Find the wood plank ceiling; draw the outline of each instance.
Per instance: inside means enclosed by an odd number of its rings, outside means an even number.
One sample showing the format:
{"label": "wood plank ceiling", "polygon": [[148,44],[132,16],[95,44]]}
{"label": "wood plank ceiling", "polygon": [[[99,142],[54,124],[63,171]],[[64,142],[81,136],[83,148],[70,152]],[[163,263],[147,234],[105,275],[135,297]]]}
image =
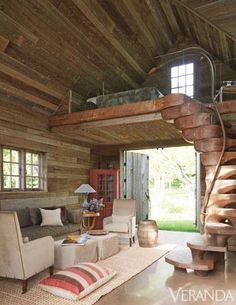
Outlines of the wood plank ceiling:
{"label": "wood plank ceiling", "polygon": [[[68,98],[69,89],[75,91],[82,100],[101,94],[104,89],[106,93],[122,91],[134,88],[141,87],[150,69],[156,65],[157,61],[155,57],[171,50],[178,41],[178,37],[182,36],[206,49],[219,59],[226,62],[236,57],[236,33],[235,0],[218,1],[140,0],[39,0],[0,0],[0,99],[7,98],[16,102],[25,104],[49,115],[57,113],[60,107]],[[234,67],[234,61],[229,62]]]}

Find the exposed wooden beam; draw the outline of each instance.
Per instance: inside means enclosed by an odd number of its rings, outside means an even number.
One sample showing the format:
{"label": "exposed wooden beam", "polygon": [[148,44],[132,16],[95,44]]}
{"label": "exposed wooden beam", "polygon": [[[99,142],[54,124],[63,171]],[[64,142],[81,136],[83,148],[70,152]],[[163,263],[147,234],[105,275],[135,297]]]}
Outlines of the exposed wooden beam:
{"label": "exposed wooden beam", "polygon": [[78,131],[84,129],[88,130],[96,128],[114,126],[124,125],[131,124],[154,121],[158,120],[162,120],[161,114],[159,113],[149,113],[151,114],[146,114],[127,117],[123,117],[122,119],[118,118],[102,120],[96,121],[86,122],[74,125],[69,125],[57,126],[52,128],[52,131],[59,132],[71,133],[75,134],[77,130]]}
{"label": "exposed wooden beam", "polygon": [[143,34],[143,36],[148,42],[154,52],[156,51],[156,42],[148,28],[141,15],[137,9],[139,7],[135,1],[127,1],[125,0],[124,3],[127,8],[131,13],[132,11],[132,16],[136,22],[137,25],[139,29]]}
{"label": "exposed wooden beam", "polygon": [[154,121],[158,120],[162,120],[161,114],[159,113],[149,113],[151,114],[146,114],[133,116],[127,117],[123,117],[122,120],[119,118],[103,120],[96,121],[92,122],[87,122],[79,124],[80,128],[84,128],[88,129],[92,128],[103,127],[116,126],[130,124],[134,124],[138,123]]}
{"label": "exposed wooden beam", "polygon": [[174,36],[179,33],[181,32],[181,30],[175,17],[172,6],[171,5],[172,0],[160,0],[160,4],[165,15],[167,19],[171,29]]}
{"label": "exposed wooden beam", "polygon": [[156,28],[160,29],[164,28],[161,35],[158,37],[157,37],[159,40],[159,42],[162,46],[163,44],[169,48],[173,45],[173,34],[170,27],[166,16],[164,13],[159,1],[153,0],[145,0],[145,6],[146,4],[149,8],[151,14],[152,14],[154,22],[155,22],[154,28]]}
{"label": "exposed wooden beam", "polygon": [[229,33],[225,31],[214,23],[200,14],[195,10],[191,8],[187,5],[181,1],[179,0],[173,0],[173,4],[174,3],[188,11],[195,16],[196,16],[204,22],[211,26],[211,27],[215,29],[219,32],[224,32],[227,37],[236,42],[236,37],[235,37]]}
{"label": "exposed wooden beam", "polygon": [[28,29],[24,27],[6,14],[1,10],[0,11],[0,35],[18,45],[18,46],[22,46],[22,45],[26,39],[27,40],[31,43],[36,44],[38,41],[38,37],[34,34]]}
{"label": "exposed wooden beam", "polygon": [[[1,52],[0,53],[0,71],[6,74],[27,84],[28,85],[33,87],[52,96],[61,100],[64,96],[64,95],[60,90],[58,86],[57,85],[57,89],[52,89],[50,83],[49,79],[44,76],[12,58],[5,54]],[[44,84],[48,81],[49,85]]]}
{"label": "exposed wooden beam", "polygon": [[[160,99],[148,100],[135,103],[119,105],[114,106],[105,108],[101,108],[73,113],[65,115],[50,117],[49,122],[50,126],[53,127],[63,125],[70,125],[83,123],[88,122],[118,118],[128,117],[138,115],[153,113],[159,112],[162,110],[164,102],[164,98],[158,98]],[[183,99],[183,95],[178,95],[179,97]]]}
{"label": "exposed wooden beam", "polygon": [[2,36],[0,36],[0,50],[1,52],[5,52],[6,49],[9,43],[9,40],[5,38]]}
{"label": "exposed wooden beam", "polygon": [[[68,77],[73,80],[74,85],[77,79],[80,85],[83,81],[93,88],[100,89],[104,76],[103,70],[96,65],[94,60],[90,59],[94,57],[78,42],[75,36],[69,35],[67,29],[63,27],[60,27],[61,31],[59,31],[57,25],[61,25],[60,13],[58,16],[54,16],[49,9],[51,7],[49,2],[45,1],[40,1],[28,0],[27,5],[23,6],[17,2],[9,0],[8,9],[13,9],[13,15],[16,20],[19,18],[22,23],[38,33],[39,41],[34,49],[29,49],[22,45],[21,51],[27,55],[31,51],[34,58],[36,53],[43,57],[42,60],[47,60],[49,65],[53,63],[61,68],[59,70],[61,74],[62,67],[64,67],[63,72],[73,72],[73,76]],[[114,91],[111,84],[107,83],[107,88],[112,92]],[[33,20],[26,16],[34,16]],[[79,46],[81,47],[76,47],[75,41]],[[17,17],[20,13],[21,17]],[[41,61],[40,57],[37,61]]]}
{"label": "exposed wooden beam", "polygon": [[43,99],[28,93],[24,91],[5,83],[0,81],[0,91],[7,94],[7,95],[14,96],[14,97],[28,101],[30,103],[36,104],[49,109],[53,111],[56,111],[58,107],[58,106]]}
{"label": "exposed wooden beam", "polygon": [[[122,64],[121,60],[117,60],[116,56],[112,57],[107,62],[107,56],[110,56],[110,52],[109,48],[103,47],[102,46],[103,41],[102,43],[97,34],[91,37],[94,39],[91,39],[90,35],[85,35],[88,33],[83,32],[81,27],[81,23],[76,14],[71,16],[70,11],[68,8],[68,3],[62,1],[58,6],[51,0],[49,0],[53,3],[46,3],[46,9],[50,10],[50,14],[54,13],[55,17],[59,17],[61,21],[63,21],[64,25],[69,33],[74,36],[75,35],[80,43],[85,45],[88,50],[89,50],[98,56],[99,60],[109,67],[111,69],[128,84],[134,88],[138,87],[138,83],[131,78],[127,72],[126,74],[127,67],[123,64]],[[102,45],[100,48],[94,48],[94,44]],[[74,8],[77,10],[77,7]]]}
{"label": "exposed wooden beam", "polygon": [[[146,73],[145,72],[124,47],[114,36],[112,32],[115,25],[114,24],[110,19],[110,23],[111,27],[106,27],[99,19],[95,14],[93,9],[90,8],[89,1],[79,0],[72,0],[73,2],[84,14],[101,33],[103,34],[105,38],[109,40],[112,45],[116,48],[133,68],[138,72],[140,76],[145,77]],[[101,15],[103,15],[103,18],[109,18],[104,10],[103,10]],[[96,5],[96,1],[91,5]],[[100,7],[100,11],[102,10]]]}

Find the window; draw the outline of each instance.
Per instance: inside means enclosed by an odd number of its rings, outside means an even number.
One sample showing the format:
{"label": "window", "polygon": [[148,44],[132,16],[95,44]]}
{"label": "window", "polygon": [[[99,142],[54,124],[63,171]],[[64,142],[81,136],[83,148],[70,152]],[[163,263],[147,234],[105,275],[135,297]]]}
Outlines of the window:
{"label": "window", "polygon": [[183,93],[191,97],[193,97],[194,93],[194,64],[192,63],[191,63],[183,65],[175,66],[171,68],[171,93]]}
{"label": "window", "polygon": [[45,178],[44,162],[45,158],[45,154],[38,152],[27,151],[25,150],[6,147],[0,147],[2,159],[1,166],[1,191],[6,191],[23,190],[27,191],[40,190],[45,190],[46,186],[44,176]]}
{"label": "window", "polygon": [[20,153],[18,150],[8,149],[3,149],[3,188],[6,189],[11,189],[15,190],[16,189],[20,189]]}
{"label": "window", "polygon": [[26,152],[25,157],[25,178],[26,176],[25,187],[27,189],[40,189],[40,154],[36,153]]}

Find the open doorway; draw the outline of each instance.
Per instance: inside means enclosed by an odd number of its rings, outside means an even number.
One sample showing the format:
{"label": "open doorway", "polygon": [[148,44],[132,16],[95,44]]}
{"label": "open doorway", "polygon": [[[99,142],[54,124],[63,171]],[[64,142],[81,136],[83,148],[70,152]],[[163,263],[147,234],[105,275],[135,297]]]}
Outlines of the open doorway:
{"label": "open doorway", "polygon": [[133,197],[138,201],[138,215],[145,216],[156,220],[160,229],[166,230],[193,231],[197,231],[197,206],[196,201],[197,193],[196,186],[197,188],[196,170],[197,163],[195,149],[191,146],[184,146],[186,147],[165,148],[130,151],[125,152],[124,187],[126,198]]}

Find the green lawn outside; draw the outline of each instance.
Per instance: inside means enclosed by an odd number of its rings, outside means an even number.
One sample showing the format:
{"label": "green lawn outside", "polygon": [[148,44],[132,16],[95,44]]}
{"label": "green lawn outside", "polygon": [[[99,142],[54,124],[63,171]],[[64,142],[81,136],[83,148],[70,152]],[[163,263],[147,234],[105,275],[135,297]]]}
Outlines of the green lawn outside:
{"label": "green lawn outside", "polygon": [[198,232],[197,227],[196,229],[194,221],[190,220],[159,220],[161,221],[157,221],[158,228],[161,230],[175,231],[192,232]]}

